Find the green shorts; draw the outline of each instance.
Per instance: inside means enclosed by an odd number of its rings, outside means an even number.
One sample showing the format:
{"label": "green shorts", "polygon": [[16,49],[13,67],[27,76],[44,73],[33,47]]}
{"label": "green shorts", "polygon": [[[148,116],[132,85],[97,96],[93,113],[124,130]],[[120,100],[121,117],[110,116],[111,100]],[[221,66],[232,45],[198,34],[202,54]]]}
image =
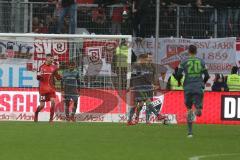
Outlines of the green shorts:
{"label": "green shorts", "polygon": [[197,109],[202,109],[203,99],[203,94],[204,94],[203,92],[195,93],[184,91],[184,94],[185,104],[189,110],[190,108],[191,110],[193,103]]}

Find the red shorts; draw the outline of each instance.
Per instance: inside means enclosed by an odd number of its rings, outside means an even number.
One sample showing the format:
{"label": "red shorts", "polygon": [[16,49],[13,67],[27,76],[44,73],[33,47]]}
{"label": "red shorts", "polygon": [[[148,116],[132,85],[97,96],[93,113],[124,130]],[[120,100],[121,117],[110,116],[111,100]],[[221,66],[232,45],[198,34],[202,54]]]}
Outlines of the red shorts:
{"label": "red shorts", "polygon": [[53,93],[40,94],[40,102],[46,102],[50,101],[51,98],[55,98],[56,96],[55,92],[51,92]]}

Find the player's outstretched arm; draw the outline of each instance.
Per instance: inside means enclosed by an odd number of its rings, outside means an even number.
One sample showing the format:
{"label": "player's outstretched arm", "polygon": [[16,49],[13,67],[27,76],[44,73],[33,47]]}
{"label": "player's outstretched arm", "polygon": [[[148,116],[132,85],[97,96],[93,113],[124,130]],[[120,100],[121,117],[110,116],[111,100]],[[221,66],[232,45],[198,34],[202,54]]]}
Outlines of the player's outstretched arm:
{"label": "player's outstretched arm", "polygon": [[208,72],[206,68],[203,72],[204,76],[204,83],[206,84],[208,80],[210,77]]}

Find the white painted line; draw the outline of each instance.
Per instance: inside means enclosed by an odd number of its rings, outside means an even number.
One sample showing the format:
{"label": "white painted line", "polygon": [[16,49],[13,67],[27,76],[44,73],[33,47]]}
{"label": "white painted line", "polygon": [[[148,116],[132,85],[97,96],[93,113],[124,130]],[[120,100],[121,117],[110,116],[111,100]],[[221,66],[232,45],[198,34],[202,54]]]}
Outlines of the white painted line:
{"label": "white painted line", "polygon": [[233,153],[229,154],[217,154],[207,155],[203,155],[191,157],[190,156],[189,160],[198,160],[206,158],[215,157],[224,157],[233,156],[240,155],[240,153]]}

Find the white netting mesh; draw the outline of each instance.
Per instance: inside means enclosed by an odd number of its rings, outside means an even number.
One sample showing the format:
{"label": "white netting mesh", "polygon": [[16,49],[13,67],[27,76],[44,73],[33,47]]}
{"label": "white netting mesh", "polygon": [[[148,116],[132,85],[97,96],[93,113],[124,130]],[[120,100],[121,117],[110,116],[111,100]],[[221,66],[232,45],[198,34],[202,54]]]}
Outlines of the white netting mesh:
{"label": "white netting mesh", "polygon": [[[31,115],[36,108],[38,103],[38,87],[39,83],[36,78],[39,71],[39,67],[45,62],[47,54],[52,54],[54,59],[53,64],[59,68],[57,72],[61,75],[64,71],[68,69],[70,63],[73,62],[77,65],[75,69],[79,72],[80,90],[81,99],[76,113],[87,113],[81,115],[80,119],[85,120],[89,118],[89,114],[92,113],[99,115],[113,113],[125,113],[126,109],[126,99],[123,93],[127,87],[128,63],[130,63],[131,49],[131,36],[94,36],[72,35],[56,35],[16,34],[0,34],[0,61],[1,65],[0,70],[0,87],[3,92],[9,91],[5,93],[13,100],[6,101],[1,93],[0,97],[4,99],[2,104],[7,103],[10,105],[1,105],[3,111],[12,113],[21,112]],[[64,90],[60,80],[55,79],[55,85],[57,93],[56,105],[57,111],[60,115],[64,114],[63,105],[63,99],[61,95]],[[49,105],[46,106],[45,111],[46,113],[49,109]],[[58,114],[56,114],[55,119],[61,119]],[[43,116],[41,120],[46,120],[47,117]],[[92,116],[90,118],[92,121]]]}

